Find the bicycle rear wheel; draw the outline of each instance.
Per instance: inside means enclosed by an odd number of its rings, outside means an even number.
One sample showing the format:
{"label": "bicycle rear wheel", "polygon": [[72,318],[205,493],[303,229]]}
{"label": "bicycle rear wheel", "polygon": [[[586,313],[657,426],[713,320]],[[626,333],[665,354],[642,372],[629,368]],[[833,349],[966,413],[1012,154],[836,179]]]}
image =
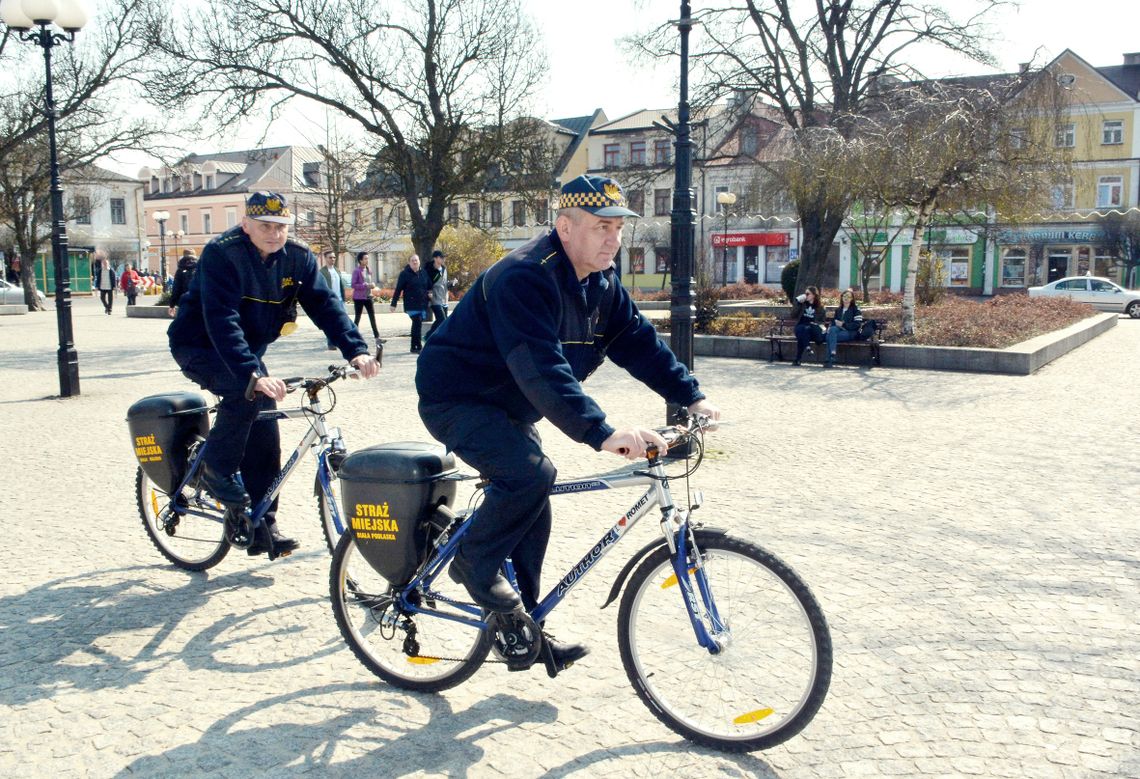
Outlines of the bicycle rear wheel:
{"label": "bicycle rear wheel", "polygon": [[832,647],[824,615],[808,588],[787,565],[758,546],[723,535],[696,531],[700,560],[691,551],[687,565],[705,629],[718,636],[723,648],[715,655],[698,645],[667,547],[651,553],[632,575],[623,596],[618,621],[622,663],[640,698],[665,725],[695,743],[725,751],[742,752],[768,748],[791,738],[808,724],[823,703],[831,677]]}
{"label": "bicycle rear wheel", "polygon": [[187,511],[176,514],[171,508],[172,496],[159,489],[140,467],[136,477],[136,497],[140,516],[150,540],[162,555],[173,564],[186,570],[201,571],[215,566],[226,556],[230,547],[224,538],[224,507],[207,494],[186,489],[181,497],[181,507]]}
{"label": "bicycle rear wheel", "polygon": [[[377,676],[396,687],[423,692],[434,692],[457,686],[476,672],[491,648],[485,631],[430,614],[400,614],[393,604],[390,584],[372,568],[358,551],[351,534],[346,532],[341,538],[334,553],[330,577],[330,588],[333,611],[341,634],[358,659]],[[432,593],[442,597],[438,600],[423,598],[422,604],[428,608],[445,607],[444,598],[467,602],[469,597],[461,586],[442,575],[434,584]]]}

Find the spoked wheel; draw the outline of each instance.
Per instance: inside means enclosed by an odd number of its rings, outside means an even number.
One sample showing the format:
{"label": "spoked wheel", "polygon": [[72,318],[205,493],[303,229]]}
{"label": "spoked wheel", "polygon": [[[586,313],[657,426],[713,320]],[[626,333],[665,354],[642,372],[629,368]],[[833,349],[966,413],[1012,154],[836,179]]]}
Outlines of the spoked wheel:
{"label": "spoked wheel", "polygon": [[720,750],[740,752],[769,748],[792,737],[808,724],[823,703],[831,677],[832,651],[828,628],[820,607],[805,584],[781,560],[754,545],[719,534],[696,531],[700,560],[690,554],[688,570],[705,629],[717,637],[722,649],[715,655],[698,645],[667,548],[651,553],[630,578],[621,602],[618,624],[622,663],[640,698],[665,725],[693,742]]}
{"label": "spoked wheel", "polygon": [[[392,602],[389,583],[374,570],[360,554],[349,532],[341,537],[334,554],[330,577],[330,590],[334,614],[342,635],[356,656],[368,669],[387,682],[403,689],[427,692],[444,690],[462,683],[478,670],[490,648],[485,632],[451,620],[426,614],[401,614]],[[444,598],[468,603],[469,598],[463,588],[444,574],[433,584],[433,594],[441,596],[439,600],[422,600],[426,607],[446,609]]]}
{"label": "spoked wheel", "polygon": [[230,548],[224,538],[223,517],[225,508],[206,493],[186,489],[180,499],[180,504],[186,511],[177,514],[172,507],[172,497],[157,487],[140,467],[136,479],[136,495],[140,516],[151,542],[165,558],[178,567],[193,571],[202,571],[217,565],[226,555]]}

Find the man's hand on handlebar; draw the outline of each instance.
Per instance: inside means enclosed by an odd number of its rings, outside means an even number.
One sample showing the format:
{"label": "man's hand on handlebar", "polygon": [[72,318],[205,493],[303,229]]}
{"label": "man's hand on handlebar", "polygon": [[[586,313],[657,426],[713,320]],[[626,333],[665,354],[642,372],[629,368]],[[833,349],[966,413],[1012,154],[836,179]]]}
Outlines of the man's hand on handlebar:
{"label": "man's hand on handlebar", "polygon": [[627,428],[616,431],[602,443],[602,450],[613,453],[631,460],[637,460],[645,457],[648,446],[656,446],[660,452],[666,451],[668,446],[664,438],[654,430],[639,428]]}
{"label": "man's hand on handlebar", "polygon": [[[702,399],[690,405],[687,409],[690,415],[695,416],[706,417],[713,422],[720,420],[721,416],[720,409],[706,399]],[[715,424],[708,427],[709,430],[716,430]]]}
{"label": "man's hand on handlebar", "polygon": [[287,391],[287,384],[282,380],[272,376],[262,376],[255,381],[254,388],[254,394],[259,392],[277,401],[282,401],[286,397]]}
{"label": "man's hand on handlebar", "polygon": [[362,354],[355,357],[350,361],[352,365],[358,372],[359,376],[368,379],[377,376],[380,370],[380,364],[375,358],[368,354]]}

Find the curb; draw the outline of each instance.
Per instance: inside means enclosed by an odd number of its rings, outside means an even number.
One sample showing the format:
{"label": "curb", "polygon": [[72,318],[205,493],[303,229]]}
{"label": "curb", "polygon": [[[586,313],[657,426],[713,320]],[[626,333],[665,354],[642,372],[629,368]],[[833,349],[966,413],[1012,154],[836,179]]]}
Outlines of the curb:
{"label": "curb", "polygon": [[11,304],[9,305],[0,305],[0,316],[26,314],[30,312],[26,304]]}
{"label": "curb", "polygon": [[136,305],[132,306],[129,305],[125,307],[127,318],[148,318],[171,319],[166,306],[150,305]]}
{"label": "curb", "polygon": [[[1033,338],[1005,349],[923,346],[884,343],[880,345],[882,367],[1024,375],[1030,375],[1043,366],[1116,326],[1120,315],[1113,313],[1101,313],[1061,330]],[[694,355],[768,360],[770,347],[767,339],[726,336],[694,335]]]}

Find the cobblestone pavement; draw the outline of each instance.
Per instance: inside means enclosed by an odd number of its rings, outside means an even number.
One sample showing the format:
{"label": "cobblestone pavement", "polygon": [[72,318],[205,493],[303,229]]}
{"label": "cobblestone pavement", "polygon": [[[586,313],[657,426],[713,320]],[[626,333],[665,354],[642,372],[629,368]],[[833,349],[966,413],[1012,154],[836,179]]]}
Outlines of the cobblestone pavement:
{"label": "cobblestone pavement", "polygon": [[[305,545],[295,557],[273,563],[235,553],[206,574],[187,574],[164,563],[140,527],[133,495],[135,466],[123,418],[129,403],[146,394],[189,387],[164,351],[164,322],[102,316],[95,301],[77,300],[74,317],[83,395],[57,400],[54,313],[0,318],[0,384],[5,460],[0,486],[0,736],[0,776],[139,776],[804,777],[884,776],[1095,777],[1140,776],[1140,543],[1136,400],[1140,377],[1140,322],[1128,321],[1030,377],[804,367],[700,358],[697,373],[734,422],[718,433],[697,481],[707,496],[703,516],[780,554],[810,583],[830,620],[836,655],[831,692],[815,721],[797,738],[763,753],[734,757],[692,746],[659,724],[636,697],[619,664],[614,609],[598,610],[623,559],[621,548],[603,561],[551,621],[562,637],[588,639],[593,654],[558,678],[486,667],[457,689],[436,695],[407,694],[384,685],[357,662],[339,637],[328,603],[328,568],[313,498],[311,462],[286,486],[280,522]],[[391,337],[382,380],[344,386],[334,416],[351,446],[426,437],[415,413],[405,316],[384,314],[381,327]],[[625,498],[556,503],[556,538],[547,563],[564,571],[600,534]],[[618,370],[606,367],[588,385],[614,420],[650,425],[663,419],[663,407]],[[281,373],[315,373],[331,361],[319,334],[304,321],[299,332],[275,346],[268,362]],[[574,444],[547,426],[544,438],[564,478],[609,470],[617,461]],[[626,553],[651,538],[651,522],[636,528]],[[294,423],[284,425],[285,444],[302,433]]]}

